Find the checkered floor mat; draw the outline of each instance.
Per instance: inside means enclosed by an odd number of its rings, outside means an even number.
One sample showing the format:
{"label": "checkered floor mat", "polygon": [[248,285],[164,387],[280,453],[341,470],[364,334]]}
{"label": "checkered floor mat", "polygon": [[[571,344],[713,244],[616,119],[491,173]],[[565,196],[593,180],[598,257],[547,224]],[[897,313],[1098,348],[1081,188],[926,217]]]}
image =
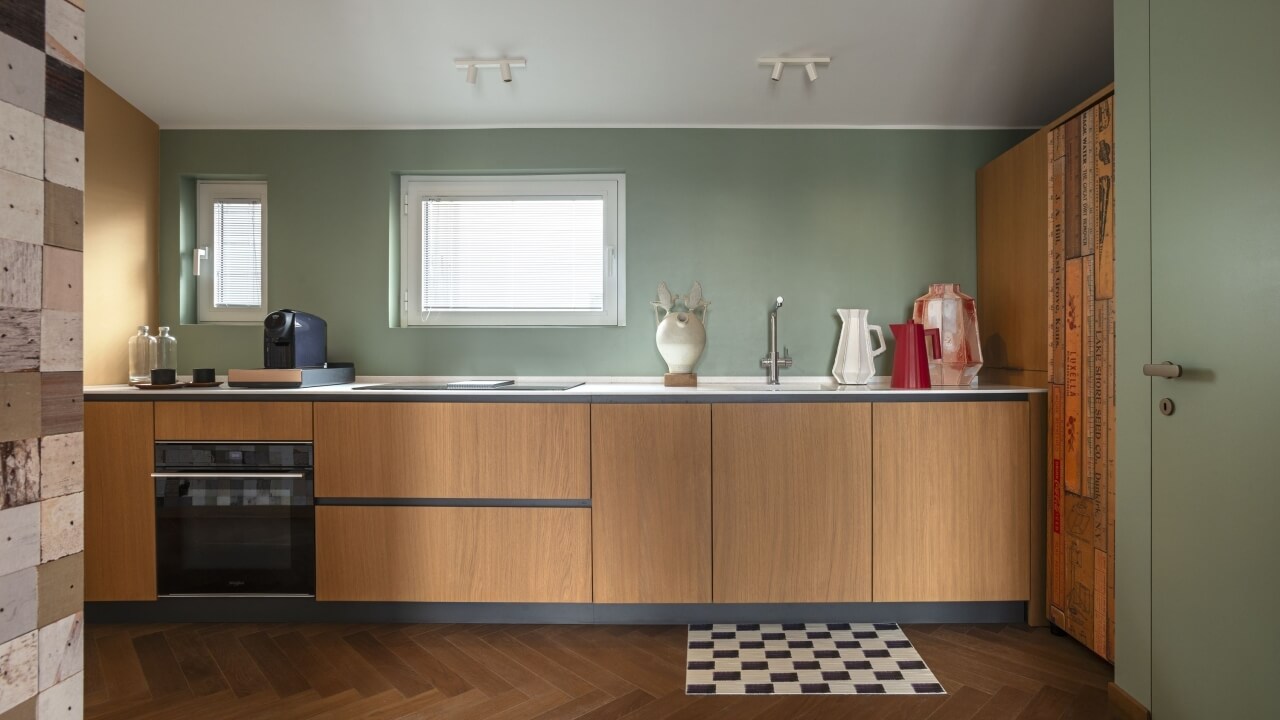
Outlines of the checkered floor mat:
{"label": "checkered floor mat", "polygon": [[689,625],[686,680],[686,694],[946,694],[944,689],[896,623],[859,624],[741,624]]}

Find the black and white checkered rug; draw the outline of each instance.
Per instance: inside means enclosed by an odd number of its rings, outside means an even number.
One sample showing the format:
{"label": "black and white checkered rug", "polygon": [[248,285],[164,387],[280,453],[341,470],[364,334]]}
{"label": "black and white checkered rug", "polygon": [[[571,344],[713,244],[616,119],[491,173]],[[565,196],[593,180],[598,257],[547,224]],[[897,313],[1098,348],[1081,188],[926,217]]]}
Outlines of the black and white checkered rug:
{"label": "black and white checkered rug", "polygon": [[946,694],[944,689],[896,623],[853,624],[810,624],[738,624],[690,625],[687,657],[686,694]]}

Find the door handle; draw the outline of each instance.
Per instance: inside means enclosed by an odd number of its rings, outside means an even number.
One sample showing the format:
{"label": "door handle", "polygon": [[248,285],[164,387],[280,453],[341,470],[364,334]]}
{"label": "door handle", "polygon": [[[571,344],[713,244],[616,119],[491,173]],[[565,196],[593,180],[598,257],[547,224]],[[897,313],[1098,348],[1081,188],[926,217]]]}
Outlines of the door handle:
{"label": "door handle", "polygon": [[1159,364],[1144,364],[1143,369],[1143,375],[1150,377],[1158,377],[1172,379],[1181,377],[1183,371],[1182,366],[1167,361]]}

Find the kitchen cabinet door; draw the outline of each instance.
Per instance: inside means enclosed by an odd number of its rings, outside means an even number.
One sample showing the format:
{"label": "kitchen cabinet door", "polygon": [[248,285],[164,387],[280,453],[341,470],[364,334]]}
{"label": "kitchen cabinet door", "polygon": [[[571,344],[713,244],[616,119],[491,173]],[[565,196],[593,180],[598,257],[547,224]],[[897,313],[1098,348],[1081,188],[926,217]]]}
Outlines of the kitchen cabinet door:
{"label": "kitchen cabinet door", "polygon": [[91,601],[152,600],[156,598],[155,510],[154,488],[150,475],[153,470],[153,402],[89,402],[84,404],[85,540],[85,599]]}
{"label": "kitchen cabinet door", "polygon": [[602,404],[592,407],[592,514],[594,598],[600,603],[711,603],[711,406],[706,404]]}
{"label": "kitchen cabinet door", "polygon": [[573,403],[430,403],[337,402],[315,404],[315,472],[318,497],[458,498],[481,499],[586,499],[590,497],[590,405]]}
{"label": "kitchen cabinet door", "polygon": [[208,402],[162,401],[155,404],[155,436],[158,441],[235,441],[258,442],[283,441],[307,441],[312,439],[312,402],[271,402],[225,401]]}
{"label": "kitchen cabinet door", "polygon": [[716,603],[858,602],[871,600],[871,405],[867,403],[744,403],[713,406],[713,596]]}
{"label": "kitchen cabinet door", "polygon": [[316,511],[317,600],[326,601],[483,602],[528,602],[591,603],[590,510],[585,508],[319,506]]}
{"label": "kitchen cabinet door", "polygon": [[874,405],[874,598],[875,602],[998,601],[1027,600],[1029,596],[1030,458],[1028,403],[1024,402],[978,402],[878,403]]}

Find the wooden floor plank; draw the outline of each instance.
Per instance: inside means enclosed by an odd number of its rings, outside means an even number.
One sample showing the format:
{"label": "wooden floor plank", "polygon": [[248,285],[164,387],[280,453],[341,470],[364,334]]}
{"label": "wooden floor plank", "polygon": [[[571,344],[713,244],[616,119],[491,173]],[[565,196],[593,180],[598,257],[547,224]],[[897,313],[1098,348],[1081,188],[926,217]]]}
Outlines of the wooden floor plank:
{"label": "wooden floor plank", "polygon": [[339,675],[335,667],[322,655],[313,646],[301,633],[294,631],[275,636],[272,640],[291,663],[321,697],[328,697],[353,688],[344,678]]}
{"label": "wooden floor plank", "polygon": [[159,631],[134,637],[132,642],[152,697],[157,698],[175,694],[189,693],[190,689],[164,632]]}
{"label": "wooden floor plank", "polygon": [[282,698],[311,689],[309,682],[292,664],[271,638],[266,630],[240,637],[240,643],[250,655],[277,694]]}
{"label": "wooden floor plank", "polygon": [[309,636],[310,643],[332,663],[343,679],[365,697],[375,696],[392,689],[392,685],[382,675],[378,673],[345,641],[342,628],[334,628],[328,632]]}
{"label": "wooden floor plank", "polygon": [[203,641],[235,696],[240,698],[244,698],[266,690],[269,686],[265,677],[240,643],[233,630],[204,635]]}
{"label": "wooden floor plank", "polygon": [[368,631],[362,631],[342,638],[394,687],[405,697],[409,698],[432,689],[432,685],[371,635]]}
{"label": "wooden floor plank", "polygon": [[193,694],[197,696],[211,695],[230,689],[204,642],[192,632],[179,630],[166,634],[171,648],[181,670]]}

